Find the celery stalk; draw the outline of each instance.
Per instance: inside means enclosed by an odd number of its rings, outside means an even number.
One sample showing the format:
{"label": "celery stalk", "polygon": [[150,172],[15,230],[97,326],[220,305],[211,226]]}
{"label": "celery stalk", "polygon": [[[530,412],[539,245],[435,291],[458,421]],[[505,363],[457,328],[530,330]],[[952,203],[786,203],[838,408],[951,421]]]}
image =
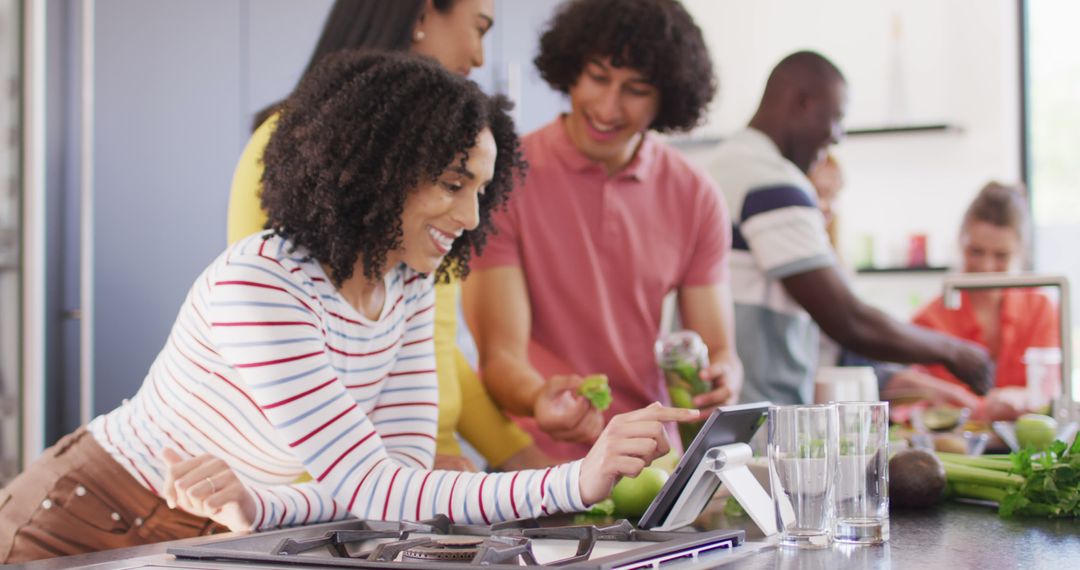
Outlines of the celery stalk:
{"label": "celery stalk", "polygon": [[969,483],[956,482],[951,484],[954,494],[959,497],[973,499],[985,500],[1000,503],[1007,493],[1005,489],[1000,487]]}
{"label": "celery stalk", "polygon": [[1006,456],[1001,456],[1001,458],[992,458],[988,456],[970,456],[962,454],[939,452],[937,454],[943,463],[950,464],[963,465],[998,471],[1009,471],[1013,466],[1011,460]]}
{"label": "celery stalk", "polygon": [[945,463],[946,479],[951,483],[974,484],[991,486],[1001,488],[1018,487],[1025,481],[1022,476],[989,469],[953,463]]}

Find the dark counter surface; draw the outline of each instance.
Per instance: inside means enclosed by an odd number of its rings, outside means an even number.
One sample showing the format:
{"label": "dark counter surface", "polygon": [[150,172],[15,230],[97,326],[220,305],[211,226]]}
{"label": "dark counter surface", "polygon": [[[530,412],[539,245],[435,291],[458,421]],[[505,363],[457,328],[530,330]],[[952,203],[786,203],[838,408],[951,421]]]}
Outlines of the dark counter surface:
{"label": "dark counter surface", "polygon": [[[826,570],[854,568],[917,568],[958,570],[972,568],[988,570],[1021,568],[1025,570],[1046,569],[1080,570],[1080,520],[1004,519],[997,516],[995,508],[984,505],[950,503],[922,511],[893,511],[891,518],[891,539],[887,544],[876,546],[855,546],[837,545],[821,550],[802,550],[771,546],[733,561],[732,567],[754,569]],[[227,534],[161,544],[30,563],[24,566],[29,569],[92,568],[103,570],[121,568],[239,568],[245,566],[177,560],[164,552],[170,545],[209,542]],[[746,528],[748,541],[759,542],[764,540],[746,517],[728,518],[719,513],[705,515],[699,521],[710,527]],[[281,568],[281,566],[246,566],[250,568]]]}
{"label": "dark counter surface", "polygon": [[[1043,568],[1080,570],[1080,519],[1049,520],[1024,518],[1002,519],[996,513],[996,507],[978,504],[952,503],[921,511],[893,511],[890,517],[891,537],[888,543],[878,546],[854,546],[835,544],[829,548],[815,551],[779,547],[740,562],[738,568],[758,569],[767,568],[801,570],[851,569],[916,568],[955,570],[974,568],[981,570],[1014,569],[1034,570]],[[762,540],[761,535],[748,530],[748,540]]]}

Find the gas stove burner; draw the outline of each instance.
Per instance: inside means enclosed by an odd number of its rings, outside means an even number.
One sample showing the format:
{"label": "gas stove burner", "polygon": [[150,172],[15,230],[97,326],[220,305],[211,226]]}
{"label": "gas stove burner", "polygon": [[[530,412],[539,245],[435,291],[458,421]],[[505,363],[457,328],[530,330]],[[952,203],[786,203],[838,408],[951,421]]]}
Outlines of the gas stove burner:
{"label": "gas stove burner", "polygon": [[471,562],[479,552],[479,547],[484,541],[479,538],[454,537],[434,539],[427,544],[415,546],[402,553],[402,560],[406,562],[429,562],[433,561],[446,562]]}
{"label": "gas stove burner", "polygon": [[[536,520],[520,520],[492,525],[456,524],[443,515],[425,521],[407,522],[348,520],[326,523],[311,528],[299,527],[215,541],[204,545],[170,548],[168,552],[180,558],[215,562],[213,567],[223,567],[220,562],[247,563],[274,563],[293,566],[352,568],[368,570],[385,570],[399,564],[417,570],[451,570],[465,565],[480,566],[494,570],[523,570],[527,568],[556,567],[566,570],[603,570],[613,568],[655,568],[669,560],[695,560],[698,556],[739,546],[744,540],[743,531],[660,532],[640,530],[624,520],[608,526],[581,525],[560,527],[540,526]],[[607,555],[595,558],[594,548],[601,540]],[[566,556],[575,541],[573,555]]]}

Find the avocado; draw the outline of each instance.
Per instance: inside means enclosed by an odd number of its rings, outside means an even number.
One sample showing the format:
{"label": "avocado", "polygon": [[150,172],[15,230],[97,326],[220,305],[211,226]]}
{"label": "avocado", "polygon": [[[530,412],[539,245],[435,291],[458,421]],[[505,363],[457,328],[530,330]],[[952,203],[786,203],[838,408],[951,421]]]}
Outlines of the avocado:
{"label": "avocado", "polygon": [[889,461],[889,487],[890,505],[902,508],[927,508],[938,502],[943,496],[947,483],[944,465],[938,457],[930,452],[917,449],[905,449],[896,453]]}
{"label": "avocado", "polygon": [[923,413],[923,421],[926,427],[933,431],[946,431],[954,429],[959,423],[961,415],[961,409],[945,406],[939,406],[927,409]]}

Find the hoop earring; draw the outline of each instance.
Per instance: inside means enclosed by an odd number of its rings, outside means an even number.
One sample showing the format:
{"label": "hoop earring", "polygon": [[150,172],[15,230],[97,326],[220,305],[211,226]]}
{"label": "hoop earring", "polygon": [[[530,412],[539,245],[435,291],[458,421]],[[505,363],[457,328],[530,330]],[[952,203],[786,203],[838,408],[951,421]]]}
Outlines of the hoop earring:
{"label": "hoop earring", "polygon": [[424,32],[420,30],[417,30],[415,34],[414,39],[416,42],[422,41],[426,36]]}

